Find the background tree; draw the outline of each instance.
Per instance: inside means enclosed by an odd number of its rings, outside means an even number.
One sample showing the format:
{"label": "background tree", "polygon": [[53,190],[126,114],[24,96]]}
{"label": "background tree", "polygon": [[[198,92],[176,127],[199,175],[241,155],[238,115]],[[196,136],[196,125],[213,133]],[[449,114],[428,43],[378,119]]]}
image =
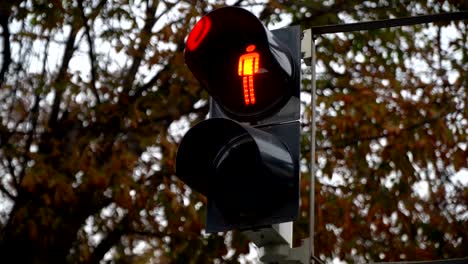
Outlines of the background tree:
{"label": "background tree", "polygon": [[[1,209],[0,254],[4,263],[97,263],[103,260],[118,263],[187,263],[238,262],[240,255],[249,251],[248,241],[237,232],[207,235],[203,231],[205,200],[175,178],[174,163],[178,141],[190,125],[204,118],[207,112],[207,95],[188,71],[183,62],[184,38],[200,16],[226,3],[222,1],[93,0],[55,1],[31,0],[0,1],[1,48],[0,89],[0,189]],[[467,46],[467,21],[325,36],[317,40],[320,72],[318,84],[319,101],[318,146],[319,182],[316,187],[317,199],[317,251],[323,259],[337,257],[353,262],[364,260],[412,260],[467,256],[468,187],[454,181],[453,174],[467,168]],[[286,18],[305,26],[360,21],[467,9],[467,1],[365,1],[273,1],[238,1],[231,3],[256,11],[265,23],[274,24]],[[303,199],[301,216],[296,225],[296,240],[307,236],[308,136],[310,110],[305,110],[303,125]],[[307,98],[309,84],[305,80],[303,98]],[[423,186],[424,196],[415,191]]]}
{"label": "background tree", "polygon": [[[434,24],[323,36],[317,39],[318,66],[320,70],[317,86],[319,99],[318,142],[319,183],[316,188],[317,197],[317,252],[323,257],[335,255],[352,263],[373,260],[421,260],[468,256],[468,249],[462,245],[467,241],[467,182],[465,177],[464,185],[453,177],[455,173],[467,168],[467,75],[468,63],[466,21]],[[285,1],[282,6],[293,14],[293,22],[307,26],[382,19],[463,10],[467,10],[467,1],[417,1],[363,2],[337,1],[319,6],[318,2],[307,5]],[[307,143],[304,147],[304,164],[308,159]],[[306,230],[306,221],[298,224]],[[309,207],[304,200],[304,210]]]}

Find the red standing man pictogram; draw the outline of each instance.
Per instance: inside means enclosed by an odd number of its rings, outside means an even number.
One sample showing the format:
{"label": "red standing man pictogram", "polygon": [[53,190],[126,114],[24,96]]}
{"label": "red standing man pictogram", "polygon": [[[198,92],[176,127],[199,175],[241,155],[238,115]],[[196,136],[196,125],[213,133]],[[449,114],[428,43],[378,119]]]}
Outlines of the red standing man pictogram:
{"label": "red standing man pictogram", "polygon": [[257,46],[253,45],[249,45],[246,49],[247,53],[243,55],[239,58],[238,71],[238,75],[243,77],[243,82],[244,100],[246,105],[255,104],[256,99],[255,98],[254,86],[253,79],[253,75],[257,73],[259,69],[259,55],[257,52],[253,52]]}

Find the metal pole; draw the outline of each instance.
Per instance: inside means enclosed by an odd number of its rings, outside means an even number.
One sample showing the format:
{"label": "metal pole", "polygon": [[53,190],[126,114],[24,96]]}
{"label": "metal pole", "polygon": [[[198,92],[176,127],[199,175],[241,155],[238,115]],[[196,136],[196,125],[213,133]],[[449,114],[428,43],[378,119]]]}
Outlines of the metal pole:
{"label": "metal pole", "polygon": [[343,32],[349,32],[387,28],[394,27],[414,25],[418,24],[438,22],[445,21],[447,22],[459,20],[464,20],[468,19],[468,11],[461,11],[459,12],[455,12],[436,14],[416,16],[399,18],[380,20],[374,21],[369,21],[345,24],[332,25],[316,26],[312,27],[311,29],[315,35]]}
{"label": "metal pole", "polygon": [[[375,21],[371,21],[339,25],[329,25],[312,27],[310,35],[312,39],[311,44],[311,66],[311,136],[311,146],[310,177],[310,211],[309,250],[308,258],[310,263],[322,263],[315,255],[314,248],[314,238],[315,232],[314,228],[315,224],[314,218],[315,200],[315,174],[316,170],[315,165],[316,154],[315,156],[316,138],[316,83],[316,51],[315,47],[314,36],[324,34],[342,32],[350,32],[354,31],[376,29],[410,25],[443,21],[451,21],[468,19],[468,11],[462,11],[460,12],[456,12],[432,15],[427,15],[415,17],[401,18]],[[309,58],[308,49],[303,46],[304,58],[305,59]]]}
{"label": "metal pole", "polygon": [[311,155],[310,172],[310,232],[309,230],[310,242],[309,257],[310,263],[315,263],[314,258],[315,254],[314,249],[315,221],[314,217],[315,201],[315,162],[316,122],[316,111],[315,113],[316,104],[316,58],[315,41],[313,37],[313,33],[312,31],[311,52],[311,115],[311,133],[310,138],[311,150],[310,157]]}

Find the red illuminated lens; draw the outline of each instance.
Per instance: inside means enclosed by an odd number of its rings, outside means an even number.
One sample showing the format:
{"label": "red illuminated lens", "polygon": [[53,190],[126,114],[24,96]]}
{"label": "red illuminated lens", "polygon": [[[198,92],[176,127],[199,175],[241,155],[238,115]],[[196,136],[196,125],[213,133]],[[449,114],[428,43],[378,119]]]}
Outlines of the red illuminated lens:
{"label": "red illuminated lens", "polygon": [[260,57],[259,53],[255,52],[254,51],[256,47],[255,45],[249,45],[246,49],[247,53],[243,54],[239,59],[238,70],[238,75],[243,77],[243,87],[244,99],[245,105],[252,105],[256,102],[253,76],[258,72],[259,68],[259,63]]}
{"label": "red illuminated lens", "polygon": [[205,16],[198,22],[196,24],[193,29],[190,33],[188,37],[187,42],[186,44],[188,49],[191,51],[195,50],[200,44],[205,37],[209,31],[211,27],[211,22],[209,18]]}

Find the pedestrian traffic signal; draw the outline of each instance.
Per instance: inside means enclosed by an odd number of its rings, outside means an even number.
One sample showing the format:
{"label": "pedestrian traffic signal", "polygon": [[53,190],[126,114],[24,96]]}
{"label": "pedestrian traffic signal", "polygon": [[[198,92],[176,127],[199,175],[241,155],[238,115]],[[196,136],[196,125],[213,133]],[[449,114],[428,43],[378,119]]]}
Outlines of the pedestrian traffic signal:
{"label": "pedestrian traffic signal", "polygon": [[[300,75],[299,66],[293,62],[295,54],[291,54],[290,46],[282,44],[291,41],[293,36],[285,34],[286,40],[281,41],[279,37],[266,29],[264,25],[251,13],[241,8],[225,7],[214,11],[203,17],[189,34],[185,51],[185,62],[194,75],[205,87],[213,98],[219,105],[223,113],[234,120],[249,122],[259,120],[274,114],[294,96],[298,99],[299,91],[291,88],[298,85],[297,81]],[[251,96],[255,103],[251,102]],[[296,31],[300,31],[297,26]]]}
{"label": "pedestrian traffic signal", "polygon": [[216,232],[234,229],[250,229],[293,220],[297,217],[299,205],[299,132],[300,41],[300,27],[290,27],[271,32],[251,13],[241,8],[228,7],[215,10],[200,19],[188,36],[184,55],[187,66],[210,94],[210,118],[197,124],[187,132],[179,146],[176,162],[176,175],[193,189],[206,196],[208,200],[207,217],[207,232]]}

